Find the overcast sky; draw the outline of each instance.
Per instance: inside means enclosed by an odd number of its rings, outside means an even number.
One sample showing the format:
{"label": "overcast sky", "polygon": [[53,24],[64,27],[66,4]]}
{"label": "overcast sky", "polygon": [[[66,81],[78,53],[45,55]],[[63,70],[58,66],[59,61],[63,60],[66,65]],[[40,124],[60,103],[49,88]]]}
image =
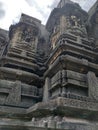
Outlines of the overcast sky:
{"label": "overcast sky", "polygon": [[[10,25],[15,23],[18,22],[19,19],[21,15],[21,13],[24,13],[37,18],[41,20],[43,24],[45,24],[50,13],[53,8],[58,4],[59,0],[0,0],[0,28],[7,29],[7,31]],[[83,10],[84,9],[88,11],[89,8],[94,4],[96,0],[71,0],[77,2],[82,6]]]}

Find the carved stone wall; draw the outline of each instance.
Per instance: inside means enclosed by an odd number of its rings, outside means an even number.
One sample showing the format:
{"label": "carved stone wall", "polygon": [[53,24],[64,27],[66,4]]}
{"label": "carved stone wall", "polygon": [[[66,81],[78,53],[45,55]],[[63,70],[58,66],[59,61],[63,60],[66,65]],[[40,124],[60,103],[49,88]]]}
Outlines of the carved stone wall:
{"label": "carved stone wall", "polygon": [[[98,130],[98,64],[98,54],[96,51],[98,39],[97,37],[98,27],[98,12],[94,11],[88,18],[88,13],[83,10],[79,5],[69,0],[61,0],[57,7],[52,11],[47,23],[46,26],[42,25],[40,20],[24,14],[22,14],[19,23],[11,26],[9,32],[9,40],[8,37],[8,32],[4,33],[6,31],[0,31],[0,85],[0,129],[3,130],[48,130],[52,130],[56,129],[61,130]],[[92,29],[92,32],[88,31]]]}
{"label": "carved stone wall", "polygon": [[68,121],[69,119],[68,118],[64,117],[54,116],[56,117],[51,116],[51,117],[44,118],[40,119],[41,118],[36,119],[36,117],[34,121],[32,121],[32,123],[34,126],[45,127],[45,123],[47,123],[47,127],[49,128],[56,129],[54,128],[59,129],[64,130],[62,129],[69,130],[97,130],[98,129],[98,125],[97,124],[93,124],[93,122],[89,123],[89,122],[86,121],[88,120],[80,120],[74,119],[70,119],[72,122]]}
{"label": "carved stone wall", "polygon": [[[79,99],[83,97],[83,98],[87,98],[88,96],[88,90],[87,75],[79,73],[69,70],[62,70],[56,73],[56,74],[49,78],[49,82],[47,82],[47,85],[45,83],[44,90],[45,91],[48,91],[47,92],[46,96],[47,95],[51,98],[56,98],[54,97],[62,96],[66,97],[67,96],[69,98],[78,98],[76,99],[80,98]],[[47,90],[46,90],[46,86],[47,86],[48,84],[48,86]]]}
{"label": "carved stone wall", "polygon": [[98,101],[98,80],[94,72],[88,72],[87,77],[88,77],[88,81],[89,93],[89,97],[90,97]]}

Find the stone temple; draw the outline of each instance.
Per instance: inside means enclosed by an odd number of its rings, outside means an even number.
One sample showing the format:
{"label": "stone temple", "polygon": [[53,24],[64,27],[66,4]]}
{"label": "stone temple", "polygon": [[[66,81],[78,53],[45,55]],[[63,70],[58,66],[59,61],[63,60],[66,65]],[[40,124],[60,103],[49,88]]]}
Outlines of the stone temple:
{"label": "stone temple", "polygon": [[0,130],[98,130],[98,0],[91,8],[88,13],[83,10],[78,4],[73,2],[69,0],[61,0],[56,8],[53,9],[45,26],[41,24],[41,21],[25,14],[22,14],[19,23],[10,26],[9,31],[4,30],[0,28]]}

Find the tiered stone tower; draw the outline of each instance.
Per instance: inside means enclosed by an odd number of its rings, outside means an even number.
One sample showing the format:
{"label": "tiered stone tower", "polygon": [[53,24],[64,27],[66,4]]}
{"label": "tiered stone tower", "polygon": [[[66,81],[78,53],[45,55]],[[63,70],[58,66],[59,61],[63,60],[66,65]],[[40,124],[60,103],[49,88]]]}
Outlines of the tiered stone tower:
{"label": "tiered stone tower", "polygon": [[49,130],[98,130],[98,44],[97,46],[98,39],[97,34],[98,30],[97,13],[98,1],[94,6],[88,13],[81,9],[79,5],[69,0],[61,0],[56,8],[52,11],[48,20],[45,28],[38,19],[33,18],[24,14],[23,13],[21,17],[20,22],[15,25],[12,25],[9,30],[9,38],[6,31],[5,36],[2,29],[0,35],[1,39],[0,40],[2,43],[2,37],[4,40],[4,44],[0,52],[1,56],[0,63],[0,129],[3,130],[47,130],[49,127]]}
{"label": "tiered stone tower", "polygon": [[[44,32],[47,33],[41,24],[42,23],[38,20],[34,18],[32,18],[24,14],[22,14],[21,18],[19,23],[10,27],[9,36],[9,45],[6,54],[6,56],[1,57],[0,64],[1,68],[0,69],[0,90],[1,94],[0,96],[3,98],[0,98],[0,104],[5,105],[17,106],[22,107],[29,107],[31,106],[42,99],[42,89],[43,79],[42,77],[43,73],[41,73],[45,70],[44,63],[45,59],[44,58],[47,52],[46,51],[48,50],[44,50],[41,46],[39,50],[39,43],[44,45],[43,46],[45,49],[46,47],[46,41],[48,37],[47,36],[44,40],[41,28],[43,28]],[[42,56],[43,54],[43,59],[41,58]],[[43,43],[40,42],[43,40]]]}

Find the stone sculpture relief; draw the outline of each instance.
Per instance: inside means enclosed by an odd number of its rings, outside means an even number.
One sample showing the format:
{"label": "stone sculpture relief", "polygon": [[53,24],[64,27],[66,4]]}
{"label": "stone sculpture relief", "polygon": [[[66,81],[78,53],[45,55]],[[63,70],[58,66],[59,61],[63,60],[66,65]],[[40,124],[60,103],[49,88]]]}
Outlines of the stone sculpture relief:
{"label": "stone sculpture relief", "polygon": [[67,31],[74,34],[78,35],[82,37],[86,37],[87,35],[87,33],[85,25],[81,24],[81,20],[77,18],[78,17],[71,15],[73,16],[67,17],[67,23],[68,27],[67,25]]}
{"label": "stone sculpture relief", "polygon": [[24,29],[22,35],[22,39],[26,42],[28,43],[32,41],[31,40],[33,39],[33,36],[30,29]]}

